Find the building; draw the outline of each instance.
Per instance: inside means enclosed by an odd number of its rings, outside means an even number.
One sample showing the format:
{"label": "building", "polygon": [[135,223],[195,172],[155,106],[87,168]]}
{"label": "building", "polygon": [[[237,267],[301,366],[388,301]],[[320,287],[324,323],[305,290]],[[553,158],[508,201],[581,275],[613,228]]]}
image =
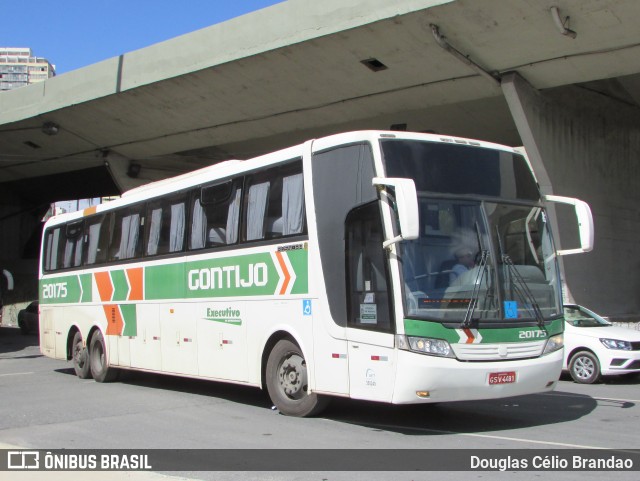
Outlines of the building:
{"label": "building", "polygon": [[47,59],[33,56],[32,52],[30,48],[22,48],[0,47],[0,91],[10,90],[30,84],[39,82],[51,77],[55,76],[55,66],[50,63]]}

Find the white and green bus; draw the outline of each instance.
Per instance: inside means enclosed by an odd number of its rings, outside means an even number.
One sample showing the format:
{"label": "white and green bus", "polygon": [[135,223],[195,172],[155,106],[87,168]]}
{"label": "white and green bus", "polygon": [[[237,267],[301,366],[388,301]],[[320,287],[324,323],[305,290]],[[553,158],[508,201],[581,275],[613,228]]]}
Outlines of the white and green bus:
{"label": "white and green bus", "polygon": [[72,361],[78,377],[104,382],[115,379],[121,368],[248,385],[266,389],[275,406],[284,414],[299,416],[315,414],[334,396],[399,404],[498,398],[552,390],[562,368],[563,314],[559,267],[544,203],[550,200],[573,204],[579,220],[581,247],[567,252],[590,251],[594,235],[589,207],[576,199],[542,197],[526,158],[511,148],[477,141],[428,134],[364,131],[333,135],[245,161],[232,160],[134,189],[112,202],[50,219],[44,227],[40,272],[40,342],[43,355]]}

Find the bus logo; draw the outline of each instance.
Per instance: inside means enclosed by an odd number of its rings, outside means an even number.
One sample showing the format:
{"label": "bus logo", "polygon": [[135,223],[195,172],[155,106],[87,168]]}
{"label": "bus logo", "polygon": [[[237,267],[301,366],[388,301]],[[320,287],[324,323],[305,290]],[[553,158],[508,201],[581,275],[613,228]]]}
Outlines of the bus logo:
{"label": "bus logo", "polygon": [[39,469],[39,451],[7,451],[7,468],[11,470],[16,469]]}

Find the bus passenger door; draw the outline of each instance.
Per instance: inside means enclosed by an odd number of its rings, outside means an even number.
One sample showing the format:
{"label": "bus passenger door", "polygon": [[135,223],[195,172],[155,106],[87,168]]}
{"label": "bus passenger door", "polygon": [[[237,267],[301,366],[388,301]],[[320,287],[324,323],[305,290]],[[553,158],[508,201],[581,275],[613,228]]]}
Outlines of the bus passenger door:
{"label": "bus passenger door", "polygon": [[346,221],[347,256],[348,310],[347,330],[350,388],[350,397],[355,398],[390,402],[393,394],[396,359],[394,347],[394,328],[388,278],[386,255],[382,246],[383,238],[378,202],[374,202],[350,211]]}

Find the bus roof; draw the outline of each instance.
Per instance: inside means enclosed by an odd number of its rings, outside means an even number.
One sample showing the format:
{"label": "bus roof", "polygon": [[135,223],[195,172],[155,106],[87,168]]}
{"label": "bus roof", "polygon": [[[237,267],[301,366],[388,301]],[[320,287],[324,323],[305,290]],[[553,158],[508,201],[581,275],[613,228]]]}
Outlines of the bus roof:
{"label": "bus roof", "polygon": [[[79,211],[53,216],[47,221],[47,225],[52,225],[80,218],[90,214],[106,211],[172,192],[176,192],[199,184],[211,182],[225,178],[298,157],[302,157],[305,143],[294,146],[246,160],[233,159],[222,162],[176,176],[142,185],[125,192],[120,199]],[[513,148],[498,144],[470,139],[430,133],[420,133],[401,131],[386,131],[364,130],[340,133],[309,141],[312,145],[312,151],[317,152],[339,145],[367,141],[374,143],[382,138],[393,138],[465,145],[517,153]]]}

